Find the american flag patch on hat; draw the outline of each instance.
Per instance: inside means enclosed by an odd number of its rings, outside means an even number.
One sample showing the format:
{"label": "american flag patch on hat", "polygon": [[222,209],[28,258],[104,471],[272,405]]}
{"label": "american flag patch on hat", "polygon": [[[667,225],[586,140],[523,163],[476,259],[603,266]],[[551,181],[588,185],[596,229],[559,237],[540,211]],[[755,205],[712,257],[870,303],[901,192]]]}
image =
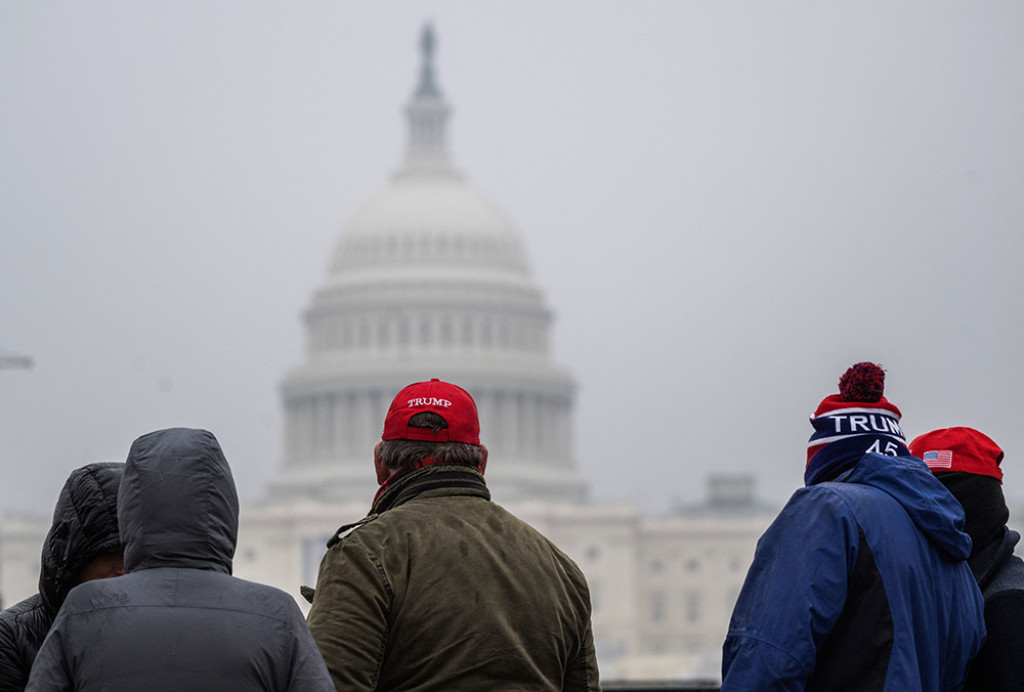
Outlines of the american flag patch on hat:
{"label": "american flag patch on hat", "polygon": [[942,468],[950,468],[952,463],[952,452],[949,450],[942,450],[938,451],[929,451],[924,453],[923,460],[931,469]]}

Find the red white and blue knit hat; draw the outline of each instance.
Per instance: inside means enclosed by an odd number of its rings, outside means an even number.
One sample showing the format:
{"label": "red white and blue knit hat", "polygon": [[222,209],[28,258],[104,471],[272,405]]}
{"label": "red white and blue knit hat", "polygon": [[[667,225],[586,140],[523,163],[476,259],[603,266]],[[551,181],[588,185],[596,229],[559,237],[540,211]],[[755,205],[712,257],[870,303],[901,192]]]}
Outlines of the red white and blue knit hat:
{"label": "red white and blue knit hat", "polygon": [[839,393],[831,395],[822,400],[810,420],[814,431],[808,442],[805,481],[808,485],[830,479],[854,465],[865,453],[872,452],[894,456],[909,455],[905,437],[900,427],[901,411],[883,396],[885,373],[881,366],[868,362],[861,362],[850,367],[839,380]]}

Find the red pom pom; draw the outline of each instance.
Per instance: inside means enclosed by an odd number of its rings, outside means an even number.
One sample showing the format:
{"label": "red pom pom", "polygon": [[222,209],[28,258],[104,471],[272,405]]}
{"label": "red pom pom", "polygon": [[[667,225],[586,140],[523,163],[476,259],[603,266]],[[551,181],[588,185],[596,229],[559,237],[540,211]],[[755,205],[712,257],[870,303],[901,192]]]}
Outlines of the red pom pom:
{"label": "red pom pom", "polygon": [[861,362],[850,367],[839,380],[840,400],[848,402],[878,402],[884,394],[884,384],[885,374],[881,366],[868,362]]}

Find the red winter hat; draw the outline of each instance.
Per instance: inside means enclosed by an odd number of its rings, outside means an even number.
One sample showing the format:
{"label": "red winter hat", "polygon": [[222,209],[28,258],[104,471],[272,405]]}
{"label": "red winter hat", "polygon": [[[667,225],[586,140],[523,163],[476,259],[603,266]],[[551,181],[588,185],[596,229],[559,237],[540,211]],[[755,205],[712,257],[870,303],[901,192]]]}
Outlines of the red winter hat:
{"label": "red winter hat", "polygon": [[[443,442],[448,441],[480,445],[480,429],[477,408],[473,398],[461,387],[435,379],[429,381],[412,384],[401,390],[394,399],[385,418],[382,440],[413,440]],[[439,430],[435,433],[431,428],[409,427],[409,419],[416,414],[428,411],[440,415],[448,423],[448,428]]]}
{"label": "red winter hat", "polygon": [[966,427],[953,427],[936,430],[919,436],[910,443],[910,450],[913,455],[924,460],[933,472],[954,471],[989,476],[1002,482],[1003,472],[1000,466],[1004,453],[992,439],[977,430]]}

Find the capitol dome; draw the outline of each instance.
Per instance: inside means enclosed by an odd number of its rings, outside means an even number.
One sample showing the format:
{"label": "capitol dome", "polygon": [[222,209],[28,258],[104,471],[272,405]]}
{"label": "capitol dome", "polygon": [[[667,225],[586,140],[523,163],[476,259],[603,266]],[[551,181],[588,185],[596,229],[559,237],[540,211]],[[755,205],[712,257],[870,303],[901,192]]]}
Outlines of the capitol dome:
{"label": "capitol dome", "polygon": [[500,210],[455,177],[422,174],[417,176],[397,176],[387,188],[357,212],[345,227],[337,247],[331,267],[332,278],[343,280],[359,270],[373,271],[411,266],[432,267],[447,272],[457,269],[503,271],[525,276],[527,269],[522,247],[513,224]]}
{"label": "capitol dome", "polygon": [[407,384],[436,377],[463,385],[476,399],[481,416],[481,439],[489,447],[488,483],[496,500],[544,499],[581,500],[586,490],[571,461],[571,415],[574,387],[571,377],[551,362],[549,351],[550,312],[531,278],[520,237],[512,221],[487,199],[469,187],[447,159],[446,128],[450,110],[435,82],[433,62],[434,38],[428,26],[421,39],[422,65],[418,85],[407,108],[408,142],[404,164],[383,189],[343,225],[325,280],[304,316],[307,329],[306,363],[289,373],[282,386],[285,414],[285,457],[282,472],[272,486],[272,495],[313,497],[333,501],[371,499],[376,488],[371,452],[380,435],[383,418],[393,395]]}

